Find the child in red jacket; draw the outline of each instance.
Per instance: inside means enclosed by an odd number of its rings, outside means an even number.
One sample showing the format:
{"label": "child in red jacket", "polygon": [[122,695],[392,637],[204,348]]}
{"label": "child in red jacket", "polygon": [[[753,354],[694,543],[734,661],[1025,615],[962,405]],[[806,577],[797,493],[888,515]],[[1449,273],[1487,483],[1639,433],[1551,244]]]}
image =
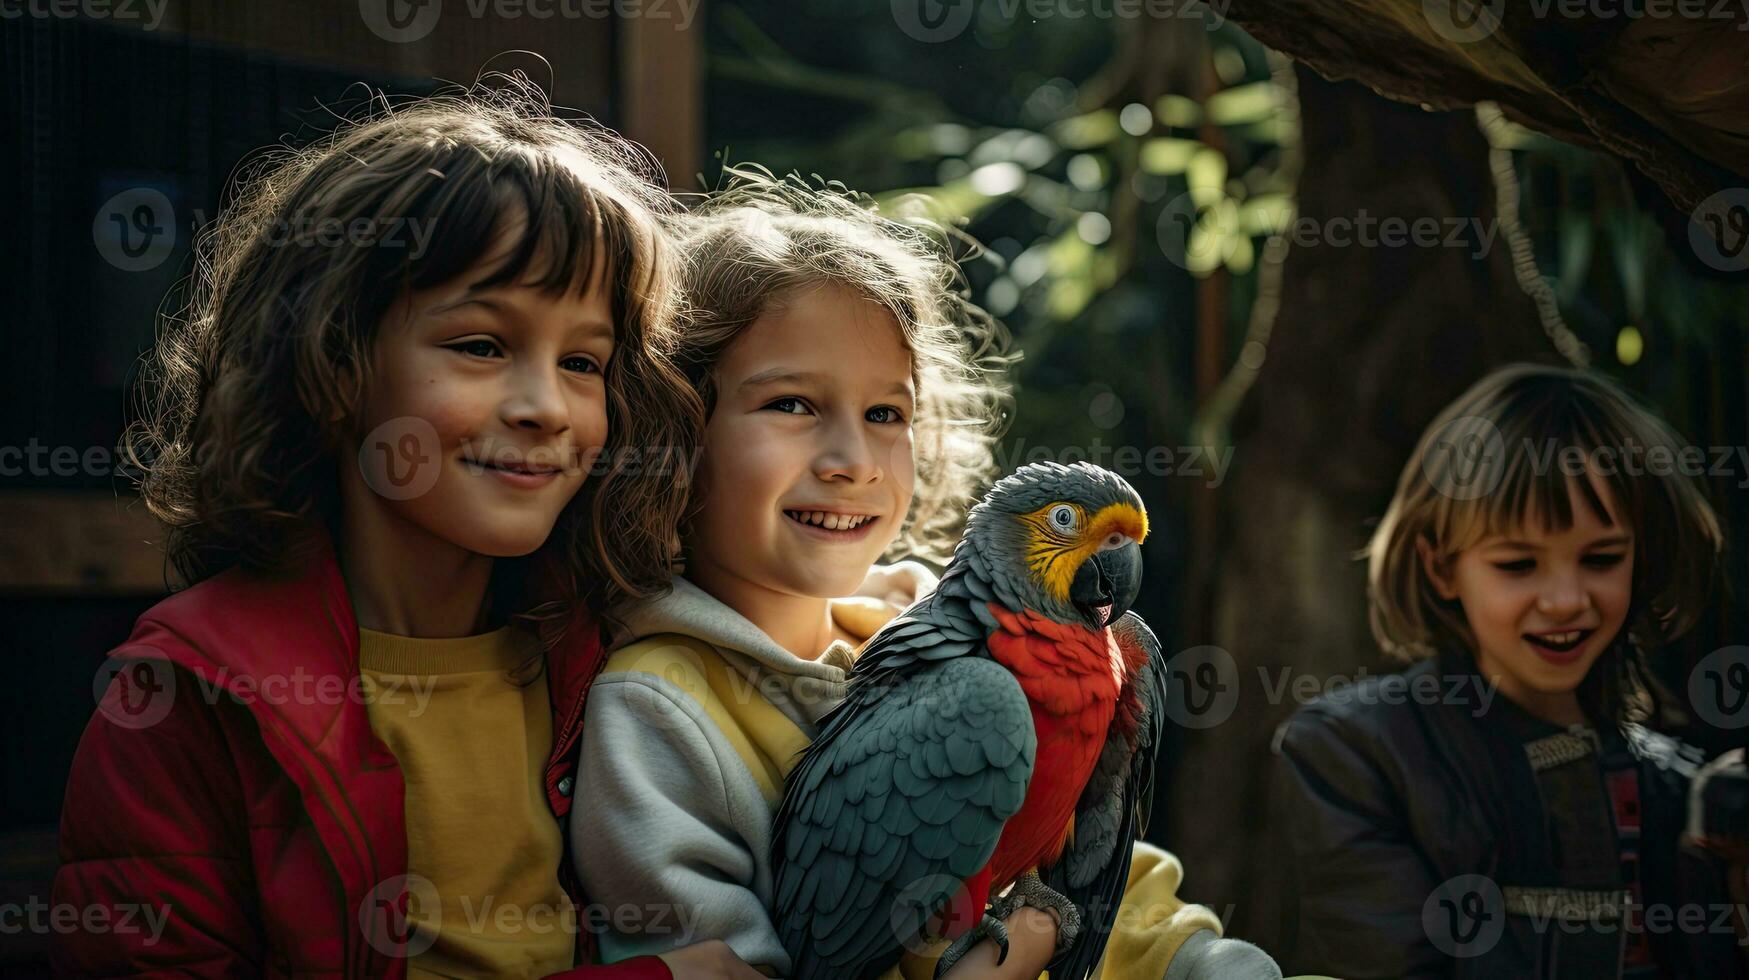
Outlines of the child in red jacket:
{"label": "child in red jacket", "polygon": [[[665,357],[675,306],[671,260],[659,223],[667,198],[642,178],[636,149],[614,136],[560,121],[523,80],[384,110],[253,174],[203,241],[189,308],[169,323],[154,353],[148,416],[129,433],[148,507],[170,526],[169,556],[191,586],[148,611],[110,661],[111,679],[77,752],[65,800],[54,900],[110,925],[60,937],[52,953],[59,972],[87,975],[541,976],[571,971],[599,926],[597,909],[580,912],[560,820],[569,812],[583,698],[600,656],[593,610],[664,586],[683,498],[649,449],[668,446],[683,460],[700,424],[700,402]],[[597,977],[758,976],[717,942],[576,973]],[[661,911],[607,909],[614,920]]]}

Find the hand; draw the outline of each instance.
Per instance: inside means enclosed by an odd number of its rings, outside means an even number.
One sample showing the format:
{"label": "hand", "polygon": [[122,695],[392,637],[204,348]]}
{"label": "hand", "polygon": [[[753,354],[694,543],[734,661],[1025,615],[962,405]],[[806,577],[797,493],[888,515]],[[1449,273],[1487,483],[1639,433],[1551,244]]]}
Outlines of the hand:
{"label": "hand", "polygon": [[768,980],[765,976],[739,958],[724,941],[711,939],[659,955],[669,968],[675,980]]}
{"label": "hand", "polygon": [[1045,970],[1055,950],[1058,936],[1058,919],[1052,912],[1023,905],[1005,920],[1010,942],[1008,955],[1000,966],[996,964],[998,949],[994,941],[986,939],[973,948],[944,976],[942,980],[1037,980]]}

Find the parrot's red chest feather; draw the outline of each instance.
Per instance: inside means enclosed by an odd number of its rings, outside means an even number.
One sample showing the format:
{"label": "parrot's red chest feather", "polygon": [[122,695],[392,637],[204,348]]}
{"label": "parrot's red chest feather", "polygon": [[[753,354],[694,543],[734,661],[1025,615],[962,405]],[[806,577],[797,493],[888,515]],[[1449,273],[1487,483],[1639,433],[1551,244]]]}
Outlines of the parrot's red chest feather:
{"label": "parrot's red chest feather", "polygon": [[1124,681],[1125,661],[1109,631],[1058,623],[1030,611],[1014,613],[993,604],[989,606],[1000,626],[986,641],[992,658],[1014,672],[1031,704],[1037,743],[1036,762],[1022,807],[1005,825],[989,869],[991,888],[998,890],[1029,870],[1058,859],[1071,833],[1075,807],[1102,751]]}

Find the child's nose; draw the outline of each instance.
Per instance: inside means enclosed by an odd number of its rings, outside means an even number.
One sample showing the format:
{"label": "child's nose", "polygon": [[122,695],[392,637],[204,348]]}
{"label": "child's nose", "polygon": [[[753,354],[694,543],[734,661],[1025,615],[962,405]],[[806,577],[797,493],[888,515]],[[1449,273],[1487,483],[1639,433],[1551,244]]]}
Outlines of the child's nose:
{"label": "child's nose", "polygon": [[822,480],[846,480],[858,484],[878,481],[884,472],[884,466],[877,449],[860,426],[834,426],[828,433],[827,443],[816,457],[814,468],[817,477]]}
{"label": "child's nose", "polygon": [[1553,618],[1566,618],[1585,611],[1590,604],[1590,596],[1575,575],[1559,575],[1551,579],[1538,596],[1538,610]]}
{"label": "child's nose", "polygon": [[569,427],[568,409],[556,371],[533,367],[511,373],[500,413],[505,423],[513,427],[558,432]]}

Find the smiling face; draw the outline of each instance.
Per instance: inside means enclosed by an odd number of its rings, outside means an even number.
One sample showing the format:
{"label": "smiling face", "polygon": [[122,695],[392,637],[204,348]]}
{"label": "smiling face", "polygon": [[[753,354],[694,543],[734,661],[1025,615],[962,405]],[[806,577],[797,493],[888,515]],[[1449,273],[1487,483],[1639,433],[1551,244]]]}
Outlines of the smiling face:
{"label": "smiling face", "polygon": [[1573,521],[1567,529],[1548,529],[1534,512],[1509,534],[1489,534],[1442,565],[1423,547],[1422,557],[1432,583],[1442,598],[1458,600],[1475,641],[1476,661],[1484,676],[1498,677],[1501,692],[1534,714],[1563,725],[1579,721],[1575,691],[1590,669],[1621,632],[1631,604],[1636,542],[1601,481],[1593,480],[1599,496],[1609,510],[1608,520],[1590,507],[1577,487],[1572,487]]}
{"label": "smiling face", "polygon": [[405,294],[387,311],[376,336],[371,375],[357,424],[357,469],[349,467],[345,503],[406,529],[416,529],[472,553],[495,557],[526,555],[541,546],[580,487],[608,434],[604,371],[614,351],[614,320],[600,259],[582,295],[553,295],[521,284],[474,288],[504,256],[496,248],[475,268],[445,284]]}
{"label": "smiling face", "polygon": [[751,590],[827,599],[852,594],[896,535],[910,507],[915,479],[910,421],[915,410],[912,363],[895,319],[884,309],[843,286],[823,285],[787,296],[751,323],[723,354],[714,371],[717,400],[706,430],[700,473],[702,504],[690,531],[688,576],[734,607],[736,595]]}

